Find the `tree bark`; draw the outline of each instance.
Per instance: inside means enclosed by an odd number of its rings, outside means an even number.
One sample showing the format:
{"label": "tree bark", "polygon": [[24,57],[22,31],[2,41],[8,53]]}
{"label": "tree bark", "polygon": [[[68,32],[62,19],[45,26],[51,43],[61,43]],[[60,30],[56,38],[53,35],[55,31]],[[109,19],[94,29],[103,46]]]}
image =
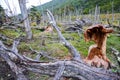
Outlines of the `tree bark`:
{"label": "tree bark", "polygon": [[[28,16],[26,5],[26,0],[18,0],[19,2],[20,7],[22,16],[23,16],[24,23],[26,34],[26,38],[28,39],[32,39],[32,33],[29,21]],[[24,21],[24,19],[25,19],[25,20]]]}
{"label": "tree bark", "polygon": [[22,69],[23,69],[34,72],[35,73],[37,73],[51,76],[55,76],[57,72],[61,67],[63,68],[64,66],[64,68],[60,74],[60,76],[65,77],[74,78],[78,80],[99,80],[97,79],[104,80],[118,80],[120,79],[120,75],[118,75],[110,70],[108,70],[92,67],[86,65],[86,64],[76,61],[72,61],[66,60],[68,61],[63,60],[65,61],[60,61],[45,63],[43,61],[43,63],[36,61],[34,61],[26,59],[24,59],[20,58],[24,56],[20,55],[21,57],[18,58],[16,63],[16,61],[11,61],[10,57],[8,57],[12,55],[10,55],[6,54],[10,51],[6,49],[7,50],[2,49],[5,47],[1,45],[0,50],[0,55],[8,64],[13,72],[15,72],[17,77],[17,80],[27,80],[23,73],[22,74]]}

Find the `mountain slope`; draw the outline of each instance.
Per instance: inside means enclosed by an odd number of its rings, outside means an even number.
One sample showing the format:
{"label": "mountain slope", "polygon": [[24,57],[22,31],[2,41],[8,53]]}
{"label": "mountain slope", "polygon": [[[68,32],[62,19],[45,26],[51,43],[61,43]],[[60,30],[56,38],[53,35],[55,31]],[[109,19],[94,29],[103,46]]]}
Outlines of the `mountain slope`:
{"label": "mountain slope", "polygon": [[[83,11],[83,13],[89,13],[89,11],[94,10],[96,5],[100,7],[101,12],[104,13],[108,12],[111,13],[113,8],[114,12],[120,12],[120,7],[119,3],[120,5],[120,0],[53,0],[47,3],[42,5],[42,9],[44,10],[49,9],[54,11],[54,13],[59,14],[64,13],[64,10],[66,10],[66,12],[71,11],[75,12],[73,11],[82,9]],[[41,6],[38,6],[40,10],[41,10]]]}

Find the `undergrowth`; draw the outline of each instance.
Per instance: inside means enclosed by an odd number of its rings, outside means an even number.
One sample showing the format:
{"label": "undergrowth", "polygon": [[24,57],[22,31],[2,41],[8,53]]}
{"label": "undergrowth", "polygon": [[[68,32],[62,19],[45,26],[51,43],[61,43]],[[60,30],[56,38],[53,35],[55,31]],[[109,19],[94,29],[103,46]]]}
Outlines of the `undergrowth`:
{"label": "undergrowth", "polygon": [[[30,47],[35,50],[39,51],[43,51],[48,53],[50,56],[60,59],[65,59],[65,57],[70,55],[69,51],[68,50],[62,43],[59,39],[59,38],[56,32],[55,31],[52,33],[46,33],[39,30],[34,29],[32,30],[33,34],[33,39],[31,40],[26,40],[22,41],[18,47],[18,49],[20,53],[25,55],[34,59],[36,56],[36,54],[31,52]],[[85,42],[83,35],[83,34],[82,32],[79,36],[77,32],[71,32],[73,33],[65,32],[64,32],[62,33],[64,37],[65,37],[67,41],[71,43],[79,52],[81,54],[82,58],[85,58],[87,56],[89,47],[92,43],[93,44],[95,43],[91,41],[92,42]],[[113,47],[118,50],[120,51],[120,37],[116,37],[115,34],[111,34],[108,36],[107,45],[107,55],[112,62],[117,65],[117,63],[116,59],[112,53],[111,52],[111,47]],[[13,40],[20,35],[19,34],[19,33],[14,30],[6,29],[2,30],[0,30],[0,33],[3,34],[8,37],[12,39],[11,40],[7,40],[6,43],[10,45],[12,45]],[[39,75],[36,79],[37,80],[44,80],[48,79],[48,76],[44,76],[44,75],[41,77],[39,77]],[[34,77],[38,75],[37,74],[33,75],[31,72],[29,75],[31,79],[31,80],[35,78]],[[41,60],[47,61],[49,60],[43,57],[41,57]],[[37,78],[41,78],[39,79],[37,79]]]}

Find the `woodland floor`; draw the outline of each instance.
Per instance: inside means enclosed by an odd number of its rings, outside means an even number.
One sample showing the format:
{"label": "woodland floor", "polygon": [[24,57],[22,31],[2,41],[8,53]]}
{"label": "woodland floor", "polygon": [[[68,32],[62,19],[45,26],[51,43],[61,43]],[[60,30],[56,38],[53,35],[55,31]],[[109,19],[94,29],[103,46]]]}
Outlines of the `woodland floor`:
{"label": "woodland floor", "polygon": [[[35,50],[39,51],[43,51],[48,53],[50,55],[56,58],[61,59],[69,59],[70,55],[70,52],[69,54],[68,49],[61,44],[57,34],[56,31],[54,31],[51,33],[44,32],[40,30],[34,29],[32,29],[33,35],[33,39],[31,40],[23,40],[21,41],[19,46],[18,47],[19,52],[22,54],[32,58],[35,58],[36,54],[33,53],[30,49],[30,47]],[[80,35],[76,32],[67,32],[64,30],[65,26],[64,27],[60,27],[61,30],[63,35],[66,39],[68,41],[78,50],[82,57],[83,58],[85,58],[87,56],[88,50],[90,45],[94,43],[92,42],[85,42],[84,39],[83,33],[80,34]],[[108,36],[107,45],[107,54],[108,58],[112,61],[111,62],[117,66],[118,66],[118,64],[116,58],[112,53],[111,48],[112,47],[116,49],[120,52],[120,37],[118,37],[114,34],[116,33],[113,33]],[[11,29],[0,29],[0,34],[2,34],[8,37],[9,39],[10,40],[5,40],[3,41],[5,45],[11,46],[14,39],[18,37],[20,33],[24,36],[26,34],[23,32],[20,32],[20,29],[18,29],[18,31]],[[33,74],[32,72],[28,72],[31,74],[29,74],[30,80],[50,80],[49,76],[43,75]],[[42,56],[41,61],[49,61],[43,57]],[[113,71],[117,71],[115,70],[113,69]],[[86,28],[85,26],[84,29]]]}

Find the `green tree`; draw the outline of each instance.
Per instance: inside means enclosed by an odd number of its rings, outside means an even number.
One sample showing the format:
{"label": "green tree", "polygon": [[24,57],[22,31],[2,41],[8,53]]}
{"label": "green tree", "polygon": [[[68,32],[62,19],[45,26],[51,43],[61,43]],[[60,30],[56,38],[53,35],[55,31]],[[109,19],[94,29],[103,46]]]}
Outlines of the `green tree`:
{"label": "green tree", "polygon": [[41,14],[37,7],[33,6],[32,7],[30,10],[30,15],[31,21],[35,21],[37,25],[40,24],[41,16]]}

